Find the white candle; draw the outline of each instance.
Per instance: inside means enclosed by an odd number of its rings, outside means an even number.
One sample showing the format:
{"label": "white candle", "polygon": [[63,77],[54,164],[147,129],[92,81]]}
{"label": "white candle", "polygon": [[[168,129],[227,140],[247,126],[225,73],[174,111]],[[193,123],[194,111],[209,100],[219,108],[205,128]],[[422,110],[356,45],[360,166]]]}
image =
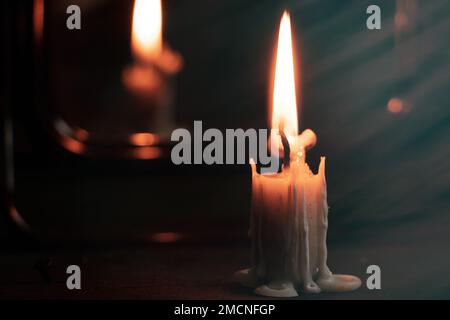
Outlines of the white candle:
{"label": "white candle", "polygon": [[326,235],[328,226],[328,215],[327,192],[325,174],[325,157],[321,158],[318,174],[312,173],[306,161],[306,150],[314,146],[317,140],[314,132],[309,129],[298,135],[294,69],[290,19],[286,11],[281,21],[278,41],[277,60],[275,72],[272,125],[281,135],[271,135],[271,143],[285,152],[290,151],[286,156],[290,159],[283,167],[281,172],[273,174],[259,174],[256,169],[256,165],[252,162],[252,203],[250,236],[252,240],[252,268],[241,271],[235,274],[239,281],[248,286],[254,287],[257,294],[274,297],[296,297],[300,288],[305,292],[311,293],[356,290],[362,282],[354,276],[333,275],[327,265]]}

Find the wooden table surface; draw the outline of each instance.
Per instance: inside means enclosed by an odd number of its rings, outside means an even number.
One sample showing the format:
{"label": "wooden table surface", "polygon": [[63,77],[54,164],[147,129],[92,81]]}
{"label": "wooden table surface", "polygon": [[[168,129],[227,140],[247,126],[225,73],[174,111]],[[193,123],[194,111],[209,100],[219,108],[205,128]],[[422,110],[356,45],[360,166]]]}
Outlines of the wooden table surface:
{"label": "wooden table surface", "polygon": [[[250,249],[248,243],[241,241],[235,244],[225,243],[202,244],[190,243],[153,244],[111,248],[61,250],[1,253],[0,278],[0,298],[15,299],[258,299],[250,290],[241,287],[232,280],[232,273],[248,265]],[[444,271],[450,269],[450,263],[444,266],[440,258],[445,252],[445,246],[430,249],[426,243],[417,246],[401,245],[378,244],[364,245],[355,243],[351,245],[330,246],[329,264],[334,273],[349,273],[360,276],[364,285],[356,292],[340,294],[301,295],[298,299],[393,299],[416,298],[450,298],[450,282]],[[80,266],[82,271],[82,289],[70,291],[66,289],[66,279],[65,268],[72,263]],[[380,264],[382,273],[382,290],[368,290],[365,286],[367,265],[372,264]],[[49,281],[36,265],[47,263],[49,258],[52,263],[48,269]],[[432,262],[441,261],[440,265],[435,264],[431,271]]]}

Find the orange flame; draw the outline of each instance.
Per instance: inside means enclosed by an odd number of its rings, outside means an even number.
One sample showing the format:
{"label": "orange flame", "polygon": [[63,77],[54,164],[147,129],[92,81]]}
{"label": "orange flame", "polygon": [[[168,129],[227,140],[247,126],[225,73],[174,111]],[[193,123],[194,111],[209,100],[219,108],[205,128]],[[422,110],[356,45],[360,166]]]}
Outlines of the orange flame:
{"label": "orange flame", "polygon": [[298,135],[298,126],[296,94],[295,88],[294,59],[292,41],[291,25],[289,13],[285,11],[281,20],[278,39],[278,44],[276,56],[275,77],[274,81],[273,94],[272,117],[272,129],[280,129],[280,125],[284,127],[284,131],[287,137],[291,139]]}
{"label": "orange flame", "polygon": [[152,62],[160,56],[163,47],[162,32],[162,11],[161,0],[136,0],[134,5],[132,29],[132,47],[133,53],[136,59],[143,62],[148,63]]}

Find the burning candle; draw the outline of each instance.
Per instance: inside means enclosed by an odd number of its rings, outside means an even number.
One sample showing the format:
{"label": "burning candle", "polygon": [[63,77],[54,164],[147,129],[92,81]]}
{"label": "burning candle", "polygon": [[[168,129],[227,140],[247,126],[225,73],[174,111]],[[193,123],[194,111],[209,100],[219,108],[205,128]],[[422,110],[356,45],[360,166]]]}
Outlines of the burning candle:
{"label": "burning candle", "polygon": [[175,74],[181,69],[183,63],[180,55],[170,49],[168,45],[164,43],[162,33],[163,18],[161,0],[136,0],[134,4],[132,24],[131,47],[134,60],[133,64],[124,69],[122,77],[124,85],[136,99],[141,106],[148,108],[153,108],[151,113],[153,119],[149,120],[152,124],[150,131],[164,136],[168,134],[171,129],[171,106],[173,98],[173,92],[170,79]]}
{"label": "burning candle", "polygon": [[306,162],[306,150],[314,146],[316,142],[316,134],[309,128],[298,136],[297,110],[290,15],[284,11],[279,30],[272,103],[272,128],[271,143],[284,152],[284,162],[281,172],[272,174],[258,174],[255,163],[252,162],[252,204],[250,234],[252,242],[252,268],[236,272],[236,277],[242,284],[255,288],[255,293],[265,296],[276,297],[296,297],[300,289],[308,293],[351,291],[357,289],[362,283],[357,277],[346,275],[333,275],[327,265],[327,254],[326,237],[328,225],[328,215],[327,192],[325,174],[325,157],[321,157],[318,173],[314,175]]}

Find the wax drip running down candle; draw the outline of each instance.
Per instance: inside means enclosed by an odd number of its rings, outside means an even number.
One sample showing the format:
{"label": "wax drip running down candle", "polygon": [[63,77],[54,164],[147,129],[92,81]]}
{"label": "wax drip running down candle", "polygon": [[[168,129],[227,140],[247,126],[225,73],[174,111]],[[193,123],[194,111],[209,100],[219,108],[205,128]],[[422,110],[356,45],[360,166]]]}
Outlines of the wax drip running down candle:
{"label": "wax drip running down candle", "polygon": [[256,169],[256,165],[251,159],[252,177],[252,203],[250,233],[252,244],[252,267],[235,273],[236,279],[244,285],[254,288],[256,294],[273,297],[297,297],[300,289],[307,293],[332,292],[341,292],[355,290],[361,285],[360,278],[348,275],[333,275],[327,265],[327,254],[326,237],[328,226],[328,214],[327,191],[325,175],[325,157],[321,157],[318,173],[313,175],[306,161],[306,150],[313,147],[317,140],[315,133],[309,129],[298,135],[294,69],[290,18],[286,11],[281,19],[275,72],[272,121],[272,126],[277,134],[271,135],[271,145],[275,144],[275,148],[282,148],[285,155],[281,172],[270,174],[259,174]]}

